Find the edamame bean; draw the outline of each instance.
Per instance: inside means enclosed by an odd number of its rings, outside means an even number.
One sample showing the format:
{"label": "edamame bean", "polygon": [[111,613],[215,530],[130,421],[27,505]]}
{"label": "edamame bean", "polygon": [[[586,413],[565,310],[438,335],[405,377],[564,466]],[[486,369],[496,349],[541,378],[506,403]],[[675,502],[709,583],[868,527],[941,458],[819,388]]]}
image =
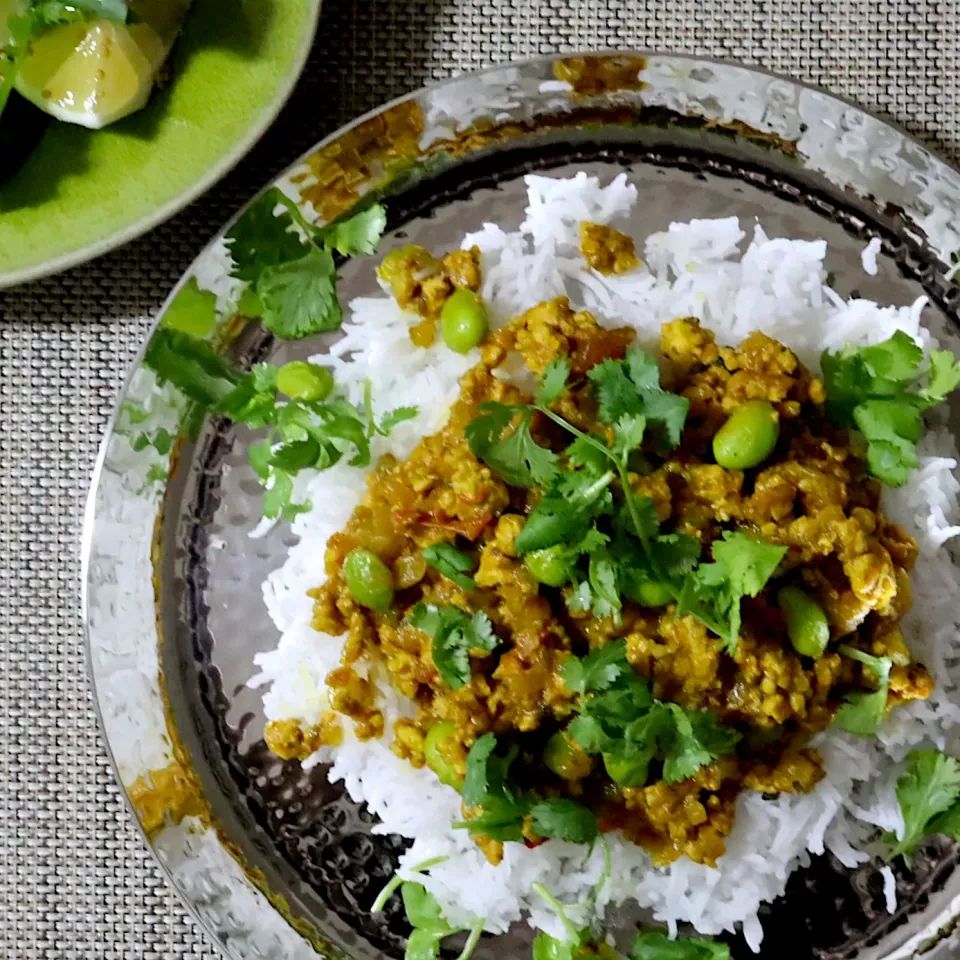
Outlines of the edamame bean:
{"label": "edamame bean", "polygon": [[778,604],[786,619],[788,636],[795,651],[801,655],[816,658],[822,655],[830,639],[830,627],[825,613],[816,601],[801,589],[794,587],[782,587],[777,594]]}
{"label": "edamame bean", "polygon": [[550,737],[544,750],[544,764],[555,774],[565,780],[573,781],[582,779],[590,774],[593,764],[592,758],[564,732],[557,732]]}
{"label": "edamame bean", "polygon": [[456,725],[451,721],[443,721],[430,727],[424,741],[424,754],[427,765],[435,773],[442,783],[455,787],[459,787],[461,780],[455,768],[445,754],[444,749],[454,738],[456,734]]}
{"label": "edamame bean", "polygon": [[334,383],[333,375],[328,368],[302,361],[292,361],[282,366],[277,373],[277,383],[278,389],[292,399],[310,401],[322,401],[331,393]]}
{"label": "edamame bean", "polygon": [[713,451],[717,464],[728,469],[747,469],[758,465],[772,453],[779,437],[779,424],[778,415],[771,402],[760,400],[752,400],[737,408],[716,434],[713,441]]}
{"label": "edamame bean", "polygon": [[437,273],[440,265],[430,252],[420,245],[406,245],[387,254],[382,261],[377,271],[380,279],[389,285],[394,296],[398,301],[414,295],[421,281]]}
{"label": "edamame bean", "polygon": [[649,607],[661,607],[666,605],[674,599],[674,592],[668,584],[659,581],[649,580],[635,580],[625,584],[625,591],[628,597],[642,606]]}
{"label": "edamame bean", "polygon": [[394,583],[391,570],[379,557],[370,550],[358,548],[348,552],[342,567],[342,575],[351,595],[361,605],[381,612],[389,609],[394,595]]}
{"label": "edamame bean", "polygon": [[530,552],[524,556],[524,562],[528,570],[538,582],[551,587],[559,587],[565,585],[570,579],[570,565],[566,549],[561,545],[557,545]]}
{"label": "edamame bean", "polygon": [[487,330],[487,313],[485,305],[476,293],[467,289],[458,289],[451,294],[444,303],[441,312],[441,330],[444,342],[454,352],[465,354],[482,340]]}

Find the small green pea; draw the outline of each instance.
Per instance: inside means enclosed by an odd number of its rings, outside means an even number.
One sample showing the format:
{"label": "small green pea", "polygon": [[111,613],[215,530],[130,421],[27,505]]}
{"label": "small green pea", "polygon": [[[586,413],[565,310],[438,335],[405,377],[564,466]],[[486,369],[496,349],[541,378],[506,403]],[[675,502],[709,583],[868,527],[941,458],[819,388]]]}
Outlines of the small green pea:
{"label": "small green pea", "polygon": [[565,585],[570,579],[571,570],[567,550],[561,545],[557,545],[530,552],[524,556],[524,562],[528,570],[537,581],[547,586],[558,587]]}
{"label": "small green pea", "polygon": [[779,422],[777,413],[771,402],[760,400],[752,400],[737,408],[716,434],[713,441],[713,452],[717,464],[728,469],[747,469],[758,465],[772,453],[779,437]]}
{"label": "small green pea", "polygon": [[388,566],[375,554],[367,549],[357,548],[348,553],[342,566],[342,575],[353,598],[361,605],[381,612],[389,609],[394,596],[394,583],[392,574]]}
{"label": "small green pea", "polygon": [[437,776],[442,783],[455,787],[460,787],[461,780],[456,771],[443,752],[443,746],[456,736],[456,725],[451,721],[443,721],[430,727],[424,741],[424,754],[427,765]]}
{"label": "small green pea", "polygon": [[277,385],[280,391],[294,400],[323,401],[333,389],[334,379],[330,369],[302,361],[292,361],[282,366],[277,373]]}
{"label": "small green pea", "polygon": [[825,613],[816,601],[801,589],[787,586],[780,589],[777,594],[778,604],[786,619],[788,636],[795,651],[801,655],[816,658],[822,655],[830,639],[830,627]]}
{"label": "small green pea", "polygon": [[557,732],[550,737],[545,747],[543,757],[545,765],[555,774],[565,780],[573,781],[582,779],[590,774],[593,764],[592,758],[563,732]]}
{"label": "small green pea", "polygon": [[487,330],[487,313],[485,305],[477,294],[467,289],[458,289],[451,294],[444,303],[441,312],[441,328],[443,339],[448,348],[460,354],[465,354],[482,340]]}
{"label": "small green pea", "polygon": [[605,752],[602,756],[605,769],[609,777],[621,787],[639,787],[645,785],[649,771],[650,755],[643,753],[638,753],[635,757],[627,756],[616,756]]}
{"label": "small green pea", "polygon": [[636,580],[625,584],[625,592],[628,597],[640,605],[647,607],[663,607],[675,599],[673,589],[667,584],[659,581],[649,580]]}

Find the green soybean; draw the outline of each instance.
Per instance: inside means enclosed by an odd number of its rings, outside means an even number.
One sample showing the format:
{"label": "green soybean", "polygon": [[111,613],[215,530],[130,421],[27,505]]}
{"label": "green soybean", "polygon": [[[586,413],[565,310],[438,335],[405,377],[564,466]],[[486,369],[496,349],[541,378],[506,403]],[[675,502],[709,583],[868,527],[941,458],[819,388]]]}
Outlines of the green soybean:
{"label": "green soybean", "polygon": [[277,385],[280,391],[295,400],[322,401],[331,393],[334,383],[333,375],[328,368],[302,361],[292,361],[282,366],[277,373]]}
{"label": "green soybean", "polygon": [[537,581],[547,586],[558,587],[565,585],[570,579],[571,570],[566,548],[561,545],[557,545],[530,552],[524,556],[524,562],[528,570]]}
{"label": "green soybean", "polygon": [[752,400],[737,408],[716,434],[713,441],[713,452],[717,464],[728,469],[747,469],[762,463],[773,451],[779,437],[779,422],[777,413],[771,402],[760,400]]}
{"label": "green soybean", "polygon": [[788,636],[795,651],[801,655],[816,658],[822,655],[830,639],[830,627],[825,613],[816,601],[801,589],[794,587],[784,587],[777,592],[778,604],[786,619]]}
{"label": "green soybean", "polygon": [[375,554],[368,549],[357,548],[348,553],[343,563],[342,576],[353,598],[361,605],[381,612],[389,609],[394,596],[394,582],[390,568]]}
{"label": "green soybean", "polygon": [[465,289],[458,289],[451,294],[443,304],[440,320],[443,339],[448,348],[463,355],[480,343],[487,330],[487,313],[485,305],[475,292]]}
{"label": "green soybean", "polygon": [[543,759],[545,764],[551,771],[564,780],[572,781],[582,779],[590,774],[593,764],[591,757],[577,744],[573,741],[563,732],[557,732],[550,737],[545,747]]}
{"label": "green soybean", "polygon": [[424,742],[424,754],[427,765],[435,773],[442,783],[455,787],[459,787],[461,780],[453,766],[443,752],[444,745],[453,740],[456,734],[456,725],[451,721],[443,721],[434,725],[428,730]]}
{"label": "green soybean", "polygon": [[629,598],[642,606],[654,608],[665,606],[676,598],[674,592],[669,585],[660,581],[650,580],[637,580],[626,583],[625,592]]}

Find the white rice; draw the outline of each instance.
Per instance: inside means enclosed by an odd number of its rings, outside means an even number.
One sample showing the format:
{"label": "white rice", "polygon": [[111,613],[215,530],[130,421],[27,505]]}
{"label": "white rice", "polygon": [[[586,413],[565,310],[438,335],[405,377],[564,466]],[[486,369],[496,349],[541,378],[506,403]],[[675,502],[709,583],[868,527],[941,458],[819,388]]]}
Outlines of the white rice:
{"label": "white rice", "polygon": [[[943,544],[960,533],[960,484],[956,480],[957,454],[953,437],[941,427],[928,431],[919,449],[921,465],[904,488],[884,492],[884,510],[916,536],[921,551],[913,577],[915,607],[903,624],[912,650],[934,675],[938,686],[931,699],[894,712],[875,740],[828,732],[816,739],[828,774],[812,793],[769,800],[747,791],[738,799],[736,824],[716,869],[683,859],[657,870],[643,849],[608,835],[613,875],[595,903],[599,920],[607,906],[635,900],[672,929],[687,922],[707,936],[740,926],[754,951],[762,938],[757,907],[783,893],[790,871],[828,850],[849,867],[870,859],[869,843],[877,828],[900,831],[903,825],[893,788],[902,758],[923,741],[944,746],[960,729],[957,594],[958,568],[943,559]],[[736,218],[678,223],[644,240],[644,266],[625,276],[607,278],[587,268],[576,247],[580,220],[621,225],[637,201],[637,191],[622,174],[606,186],[582,173],[568,181],[529,175],[527,213],[519,232],[508,233],[492,223],[462,241],[481,249],[485,295],[496,326],[548,297],[564,293],[607,325],[634,324],[641,344],[655,345],[662,322],[693,314],[714,331],[720,344],[733,344],[758,327],[785,343],[815,369],[822,349],[881,341],[899,329],[929,345],[933,341],[920,324],[924,300],[895,308],[857,299],[846,301],[826,285],[826,242],[770,239],[758,224],[749,239]],[[531,891],[537,880],[566,902],[584,901],[603,870],[603,852],[551,840],[533,850],[507,843],[503,864],[493,868],[464,832],[449,828],[459,817],[459,796],[426,769],[416,770],[388,750],[394,720],[413,711],[384,681],[379,690],[388,730],[384,740],[360,743],[349,732],[341,748],[321,750],[306,763],[331,762],[330,780],[342,780],[352,797],[380,817],[379,832],[399,834],[414,841],[402,862],[406,868],[440,855],[448,858],[423,879],[454,924],[483,917],[487,931],[502,932],[519,919],[562,936],[557,920]],[[299,494],[311,498],[315,509],[293,521],[300,541],[263,586],[264,600],[282,636],[277,650],[256,657],[267,717],[316,722],[327,705],[324,677],[337,665],[343,638],[320,636],[309,627],[311,604],[305,592],[322,582],[326,538],[342,526],[364,493],[364,471],[340,464],[334,469],[302,479]],[[353,400],[359,402],[367,376],[373,381],[380,406],[418,405],[421,413],[374,450],[405,456],[422,436],[440,428],[457,393],[457,379],[477,358],[459,356],[439,345],[426,350],[412,347],[407,334],[411,319],[385,296],[354,301],[333,359],[327,360]],[[877,245],[872,242],[863,253],[864,269],[875,272]],[[884,891],[889,910],[896,901],[886,872]]]}

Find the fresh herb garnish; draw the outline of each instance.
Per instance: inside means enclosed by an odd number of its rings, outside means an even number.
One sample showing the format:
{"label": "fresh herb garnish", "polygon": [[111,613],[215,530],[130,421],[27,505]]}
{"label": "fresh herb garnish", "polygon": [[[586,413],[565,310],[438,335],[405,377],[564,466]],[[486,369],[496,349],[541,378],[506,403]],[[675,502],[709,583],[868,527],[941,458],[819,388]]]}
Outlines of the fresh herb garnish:
{"label": "fresh herb garnish", "polygon": [[256,298],[247,298],[248,307],[257,311],[264,326],[283,338],[296,339],[339,328],[342,314],[335,288],[336,272],[333,250],[345,256],[373,253],[386,225],[386,215],[382,206],[373,205],[347,219],[320,228],[306,220],[296,204],[277,188],[273,186],[250,206],[227,233],[226,238],[233,263],[233,275],[248,282]]}
{"label": "fresh herb garnish", "polygon": [[505,754],[498,754],[496,736],[488,732],[475,742],[467,757],[465,778],[461,787],[461,795],[466,806],[480,811],[477,815],[454,826],[488,838],[505,842],[523,840],[525,823],[536,836],[566,840],[575,843],[590,843],[600,835],[593,811],[567,798],[541,799],[534,795],[521,792],[510,781],[510,766],[518,754],[515,747]]}
{"label": "fresh herb garnish", "polygon": [[740,738],[736,732],[722,726],[709,710],[685,710],[677,704],[654,700],[648,682],[636,674],[626,657],[626,641],[612,640],[583,658],[569,657],[564,666],[564,684],[573,692],[579,694],[578,715],[568,727],[568,734],[588,753],[602,753],[609,771],[615,769],[620,786],[641,786],[646,780],[650,763],[657,756],[663,761],[663,778],[668,784],[688,779],[719,756],[731,752]]}
{"label": "fresh herb garnish", "polygon": [[304,468],[326,469],[350,454],[350,464],[365,467],[371,460],[370,441],[374,434],[388,435],[394,425],[417,414],[413,407],[388,412],[377,423],[367,403],[362,412],[343,398],[315,401],[284,399],[277,388],[277,368],[269,364],[256,364],[249,373],[244,373],[214,349],[211,343],[163,324],[152,336],[143,361],[162,381],[169,381],[200,408],[256,429],[269,428],[266,442],[249,447],[250,463],[265,487],[264,514],[270,520],[282,515],[289,520],[310,506],[293,502],[294,476]]}
{"label": "fresh herb garnish", "polygon": [[423,558],[427,563],[464,590],[471,591],[477,588],[476,582],[470,575],[477,568],[473,558],[459,550],[449,543],[442,542],[424,548],[422,552]]}
{"label": "fresh herb garnish", "polygon": [[[659,382],[659,367],[654,357],[639,348],[631,348],[623,361],[608,359],[590,369],[588,376],[595,388],[599,402],[599,416],[604,422],[617,425],[622,432],[639,417],[660,434],[661,444],[668,448],[675,448],[679,443],[689,407],[689,399],[663,390]],[[631,449],[640,445],[638,441]]]}
{"label": "fresh herb garnish", "polygon": [[[523,554],[564,544],[571,565],[581,555],[587,562],[567,600],[572,610],[591,610],[597,615],[619,619],[624,582],[654,579],[669,585],[672,571],[658,571],[658,556],[653,541],[660,525],[651,499],[634,493],[630,480],[631,458],[643,443],[649,419],[661,433],[661,446],[678,443],[689,402],[660,389],[657,362],[641,350],[631,349],[624,361],[606,360],[588,374],[599,399],[600,417],[612,426],[612,442],[580,430],[548,407],[564,393],[571,366],[565,358],[556,358],[546,367],[533,405],[483,404],[465,432],[472,452],[513,485],[545,488],[543,496],[530,514],[514,545]],[[535,412],[551,420],[574,438],[561,455],[536,443],[530,429]],[[607,549],[610,537],[595,528],[597,519],[609,515],[615,537],[622,542],[629,537],[639,541],[639,549]],[[619,479],[621,504],[616,507],[611,484]],[[629,560],[629,571],[621,569]]]}
{"label": "fresh herb garnish", "polygon": [[[470,934],[458,960],[469,960],[481,936],[484,924],[479,917],[468,927],[454,927],[444,919],[441,906],[434,896],[421,884],[415,881],[405,881],[396,873],[378,895],[371,908],[371,913],[376,914],[383,910],[393,893],[399,888],[408,922],[413,927],[405,953],[405,960],[434,960],[438,956],[441,941],[449,936],[466,931]],[[444,862],[447,857],[435,857],[407,869],[414,873],[421,873]]]}
{"label": "fresh herb garnish", "polygon": [[896,791],[904,822],[904,834],[899,840],[891,833],[884,838],[894,845],[889,855],[890,860],[899,855],[909,858],[924,837],[931,834],[943,833],[956,837],[960,823],[960,761],[937,750],[925,749],[912,752],[909,756],[906,770],[898,779]]}
{"label": "fresh herb garnish", "polygon": [[483,929],[483,921],[478,919],[472,927],[453,927],[444,919],[439,902],[422,884],[409,881],[402,884],[401,893],[407,918],[413,929],[409,937],[405,953],[405,960],[435,960],[439,955],[441,941],[452,935],[469,930],[471,935],[457,960],[468,960],[476,947]]}
{"label": "fresh herb garnish", "polygon": [[194,337],[205,338],[212,332],[216,324],[216,296],[213,292],[201,289],[195,276],[191,276],[178,292],[163,314],[163,326]]}
{"label": "fresh herb garnish", "polygon": [[860,430],[867,442],[867,461],[870,472],[890,486],[902,486],[918,463],[916,445],[919,438],[921,417],[926,410],[944,400],[960,383],[960,365],[949,350],[933,350],[925,366],[923,349],[906,333],[898,330],[891,338],[879,344],[860,348],[849,347],[837,353],[824,352],[821,361],[827,395],[827,408],[832,417],[842,425]]}
{"label": "fresh herb garnish", "polygon": [[454,606],[437,606],[421,603],[415,606],[410,617],[411,625],[425,632],[432,638],[432,655],[434,663],[444,683],[453,690],[459,690],[468,683],[471,675],[470,650],[491,653],[500,642],[487,615],[481,611],[469,614]]}
{"label": "fresh herb garnish", "polygon": [[599,836],[599,830],[595,814],[588,808],[568,798],[557,797],[544,800],[534,804],[530,809],[531,825],[534,833],[543,837],[554,838],[581,844],[590,843]]}
{"label": "fresh herb garnish", "polygon": [[647,931],[636,935],[629,956],[629,960],[730,960],[730,947],[726,944],[698,938],[670,939],[667,934],[661,931]]}
{"label": "fresh herb garnish", "polygon": [[[485,402],[478,407],[479,415],[466,426],[465,435],[472,452],[500,474],[509,485],[529,488],[548,484],[557,473],[557,455],[548,449],[537,444],[530,431],[532,415],[536,408],[503,404],[496,402]],[[505,436],[505,432],[512,423],[512,430]]]}
{"label": "fresh herb garnish", "polygon": [[892,662],[889,657],[876,657],[847,645],[841,645],[838,649],[840,653],[864,664],[875,676],[877,683],[877,690],[871,693],[859,692],[848,694],[835,719],[835,723],[844,731],[861,736],[872,736],[876,734],[885,716],[889,685],[889,678]]}
{"label": "fresh herb garnish", "polygon": [[686,577],[678,602],[677,614],[691,614],[702,622],[723,641],[722,648],[731,654],[736,649],[741,623],[741,601],[743,597],[756,597],[774,573],[787,551],[786,547],[770,544],[740,532],[725,531],[722,540],[715,541],[712,546],[713,562],[701,565]]}

